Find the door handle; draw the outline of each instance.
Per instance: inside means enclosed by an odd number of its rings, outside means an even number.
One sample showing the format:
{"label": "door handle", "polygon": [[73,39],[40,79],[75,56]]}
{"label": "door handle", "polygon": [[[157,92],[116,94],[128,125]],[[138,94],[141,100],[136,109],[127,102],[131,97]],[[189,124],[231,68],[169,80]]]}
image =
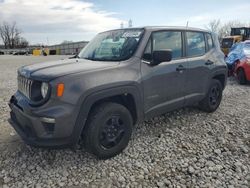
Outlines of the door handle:
{"label": "door handle", "polygon": [[207,65],[211,65],[215,63],[209,60],[204,64]]}
{"label": "door handle", "polygon": [[176,71],[181,72],[187,69],[182,65],[179,65],[176,69]]}

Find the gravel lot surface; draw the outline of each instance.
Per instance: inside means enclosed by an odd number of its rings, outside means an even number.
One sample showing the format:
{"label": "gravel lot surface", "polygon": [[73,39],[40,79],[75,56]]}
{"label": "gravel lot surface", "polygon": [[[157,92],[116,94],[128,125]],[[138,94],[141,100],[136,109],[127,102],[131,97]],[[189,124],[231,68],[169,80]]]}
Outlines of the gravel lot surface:
{"label": "gravel lot surface", "polygon": [[215,113],[209,114],[202,112],[195,108],[187,108],[157,117],[136,126],[132,139],[124,152],[113,159],[103,161],[97,159],[83,150],[73,151],[69,149],[59,150],[50,150],[33,148],[25,145],[8,123],[9,113],[7,102],[16,89],[16,69],[22,65],[63,58],[62,56],[39,57],[25,56],[0,56],[0,172],[0,187],[11,187],[15,188],[22,187],[144,187],[242,187],[250,188],[250,86],[241,86],[232,78],[228,79],[228,84],[223,96],[223,101],[220,107]]}

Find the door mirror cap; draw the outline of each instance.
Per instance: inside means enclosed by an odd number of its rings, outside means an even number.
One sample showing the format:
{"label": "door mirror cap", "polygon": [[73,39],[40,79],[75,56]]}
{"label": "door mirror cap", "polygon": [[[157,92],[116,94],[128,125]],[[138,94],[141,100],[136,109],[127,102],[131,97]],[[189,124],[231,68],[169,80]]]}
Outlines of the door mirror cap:
{"label": "door mirror cap", "polygon": [[168,50],[161,50],[153,51],[153,55],[151,65],[157,65],[163,62],[168,62],[172,60],[172,50],[166,49]]}

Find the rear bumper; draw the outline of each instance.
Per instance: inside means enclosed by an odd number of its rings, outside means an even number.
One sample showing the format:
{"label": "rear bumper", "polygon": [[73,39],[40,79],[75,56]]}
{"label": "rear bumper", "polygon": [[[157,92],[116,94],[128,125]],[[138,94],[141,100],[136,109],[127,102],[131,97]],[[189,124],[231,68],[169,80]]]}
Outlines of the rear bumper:
{"label": "rear bumper", "polygon": [[[43,113],[39,114],[27,113],[25,109],[25,105],[20,105],[23,104],[14,97],[13,95],[9,103],[10,110],[11,109],[9,122],[15,130],[26,143],[33,146],[40,147],[59,148],[73,146],[77,143],[75,137],[73,133],[74,124],[68,110],[64,111],[62,107],[56,111],[56,108],[51,109],[43,110]],[[48,112],[46,116],[46,111]]]}

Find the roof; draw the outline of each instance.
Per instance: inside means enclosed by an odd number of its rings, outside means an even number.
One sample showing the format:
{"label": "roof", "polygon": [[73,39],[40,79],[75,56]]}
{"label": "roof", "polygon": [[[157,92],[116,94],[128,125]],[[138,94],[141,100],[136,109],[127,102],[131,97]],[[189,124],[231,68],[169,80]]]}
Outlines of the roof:
{"label": "roof", "polygon": [[[211,33],[210,31],[202,29],[190,27],[178,26],[147,26],[143,27],[139,27],[127,28],[123,28],[124,30],[137,29],[144,29],[150,31],[166,30],[180,30],[191,31],[195,31],[206,32]],[[121,29],[115,29],[114,30],[110,30],[110,31],[123,30]]]}
{"label": "roof", "polygon": [[241,27],[233,27],[230,29],[250,29],[250,27],[246,27],[245,26]]}
{"label": "roof", "polygon": [[235,35],[233,36],[228,36],[222,38],[224,39],[237,39],[241,38],[241,35]]}
{"label": "roof", "polygon": [[244,43],[248,43],[246,44],[250,43],[250,40],[245,40]]}
{"label": "roof", "polygon": [[158,30],[179,30],[194,31],[209,32],[210,32],[210,31],[198,28],[189,27],[181,26],[145,26],[147,27],[142,27],[147,30],[153,30],[151,31]]}

